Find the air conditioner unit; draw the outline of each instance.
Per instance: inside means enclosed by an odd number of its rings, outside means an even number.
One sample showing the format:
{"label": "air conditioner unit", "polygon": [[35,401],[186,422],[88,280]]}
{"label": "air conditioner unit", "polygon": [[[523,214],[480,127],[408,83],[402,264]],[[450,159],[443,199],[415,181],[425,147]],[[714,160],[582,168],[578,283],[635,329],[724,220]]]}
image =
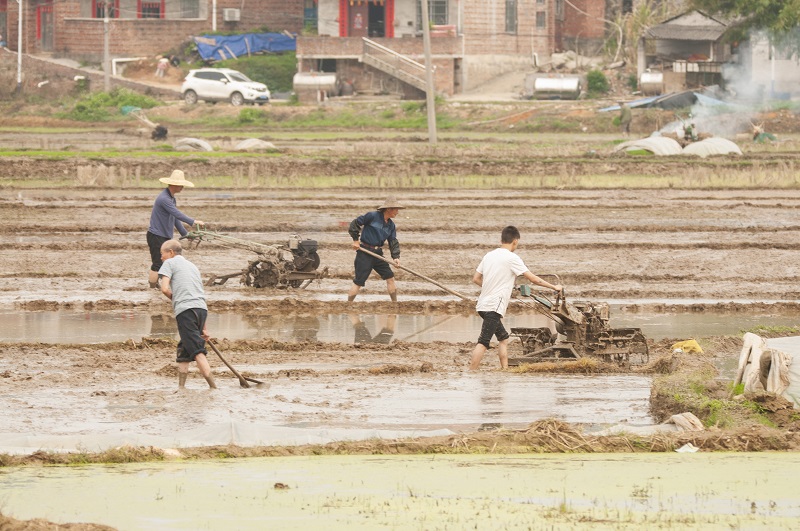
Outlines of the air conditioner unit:
{"label": "air conditioner unit", "polygon": [[240,9],[234,8],[223,8],[223,20],[227,22],[240,21]]}

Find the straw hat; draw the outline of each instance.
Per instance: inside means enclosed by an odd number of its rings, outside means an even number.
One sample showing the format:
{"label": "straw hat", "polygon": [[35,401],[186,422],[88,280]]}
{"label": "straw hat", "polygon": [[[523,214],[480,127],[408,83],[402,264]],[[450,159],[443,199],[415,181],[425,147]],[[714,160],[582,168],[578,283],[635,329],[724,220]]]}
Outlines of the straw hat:
{"label": "straw hat", "polygon": [[380,207],[379,205],[378,210],[397,208],[398,209],[407,208],[401,204],[393,197],[389,197]]}
{"label": "straw hat", "polygon": [[174,170],[169,178],[160,178],[159,181],[165,184],[169,185],[190,187],[194,187],[194,184],[186,179],[182,170]]}

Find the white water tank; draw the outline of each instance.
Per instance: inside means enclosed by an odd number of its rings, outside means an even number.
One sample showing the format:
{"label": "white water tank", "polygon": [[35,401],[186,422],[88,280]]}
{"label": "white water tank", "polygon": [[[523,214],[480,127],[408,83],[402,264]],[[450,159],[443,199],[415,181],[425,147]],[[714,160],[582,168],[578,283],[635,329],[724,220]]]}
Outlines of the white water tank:
{"label": "white water tank", "polygon": [[526,77],[525,84],[525,96],[529,98],[538,99],[578,99],[583,89],[583,81],[582,76],[578,75],[558,74],[559,75],[547,74],[530,74]]}
{"label": "white water tank", "polygon": [[662,72],[645,72],[641,74],[639,81],[639,88],[643,95],[661,95],[664,91],[664,80]]}
{"label": "white water tank", "polygon": [[293,78],[293,89],[300,102],[317,101],[323,101],[330,97],[335,97],[340,95],[341,86],[339,77],[336,73],[316,72],[297,72]]}

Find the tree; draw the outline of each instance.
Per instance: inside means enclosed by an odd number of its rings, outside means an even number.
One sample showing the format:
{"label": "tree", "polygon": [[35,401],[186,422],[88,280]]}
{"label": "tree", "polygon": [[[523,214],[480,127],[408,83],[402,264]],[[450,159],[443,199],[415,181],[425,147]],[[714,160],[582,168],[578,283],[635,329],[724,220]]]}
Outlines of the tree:
{"label": "tree", "polygon": [[800,24],[800,0],[690,0],[693,7],[709,15],[722,15],[733,20],[733,25],[742,35],[751,30],[764,30],[776,37],[787,37],[793,34]]}

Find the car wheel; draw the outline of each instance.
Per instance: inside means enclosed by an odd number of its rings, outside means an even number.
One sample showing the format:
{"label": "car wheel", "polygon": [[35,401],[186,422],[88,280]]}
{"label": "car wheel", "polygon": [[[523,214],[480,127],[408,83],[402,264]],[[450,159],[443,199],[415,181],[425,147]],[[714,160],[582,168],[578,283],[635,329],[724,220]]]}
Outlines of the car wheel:
{"label": "car wheel", "polygon": [[192,90],[187,90],[184,94],[184,99],[185,103],[189,105],[193,105],[197,103],[198,99],[196,92]]}
{"label": "car wheel", "polygon": [[230,99],[230,103],[235,106],[241,106],[244,102],[244,98],[241,93],[237,92],[235,92],[231,95]]}

